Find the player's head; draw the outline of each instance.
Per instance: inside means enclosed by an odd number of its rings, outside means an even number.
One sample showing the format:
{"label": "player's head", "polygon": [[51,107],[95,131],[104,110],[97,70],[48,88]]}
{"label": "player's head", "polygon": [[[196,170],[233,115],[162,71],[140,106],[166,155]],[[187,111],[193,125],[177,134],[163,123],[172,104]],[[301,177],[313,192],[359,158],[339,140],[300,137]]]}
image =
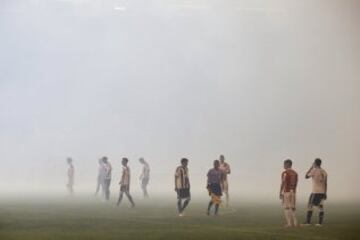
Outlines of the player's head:
{"label": "player's head", "polygon": [[70,164],[73,162],[72,158],[68,157],[67,159],[67,163]]}
{"label": "player's head", "polygon": [[181,161],[181,165],[185,167],[188,165],[188,159],[186,158],[182,158]]}
{"label": "player's head", "polygon": [[292,160],[288,159],[287,158],[284,162],[284,169],[288,169],[292,167]]}
{"label": "player's head", "polygon": [[122,157],[122,165],[125,166],[126,166],[128,162],[128,158],[124,157],[123,159]]}
{"label": "player's head", "polygon": [[220,161],[218,160],[214,160],[213,165],[215,169],[218,169],[220,166]]}
{"label": "player's head", "polygon": [[320,158],[316,158],[314,161],[314,167],[320,167],[322,163],[322,160]]}
{"label": "player's head", "polygon": [[102,159],[103,163],[106,163],[104,164],[108,163],[108,159],[105,155]]}
{"label": "player's head", "polygon": [[144,158],[140,157],[142,158],[139,158],[139,162],[143,164],[144,162],[145,164],[145,162]]}
{"label": "player's head", "polygon": [[220,163],[224,163],[225,162],[225,158],[224,155],[220,155],[219,159],[220,161]]}

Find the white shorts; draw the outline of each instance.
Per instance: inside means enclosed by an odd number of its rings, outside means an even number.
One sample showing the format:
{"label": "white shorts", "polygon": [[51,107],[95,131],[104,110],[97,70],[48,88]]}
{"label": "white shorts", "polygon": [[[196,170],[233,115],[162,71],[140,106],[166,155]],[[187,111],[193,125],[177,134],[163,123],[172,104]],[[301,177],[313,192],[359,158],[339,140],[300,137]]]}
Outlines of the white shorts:
{"label": "white shorts", "polygon": [[229,189],[228,180],[223,180],[221,184],[222,190],[224,193],[228,193]]}
{"label": "white shorts", "polygon": [[283,208],[286,209],[295,209],[296,207],[296,193],[292,191],[288,192],[285,192],[283,195]]}

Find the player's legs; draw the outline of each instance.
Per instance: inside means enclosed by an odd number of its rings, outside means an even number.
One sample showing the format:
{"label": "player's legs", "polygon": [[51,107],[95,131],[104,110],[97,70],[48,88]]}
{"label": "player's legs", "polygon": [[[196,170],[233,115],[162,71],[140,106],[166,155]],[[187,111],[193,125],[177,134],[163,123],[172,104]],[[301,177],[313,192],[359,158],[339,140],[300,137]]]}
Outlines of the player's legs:
{"label": "player's legs", "polygon": [[149,179],[145,178],[142,180],[142,189],[144,198],[148,198],[149,196],[147,191],[147,187]]}
{"label": "player's legs", "polygon": [[98,176],[96,189],[95,193],[95,197],[97,195],[100,189],[101,183],[101,181]]}
{"label": "player's legs", "polygon": [[285,192],[283,196],[284,218],[285,216],[286,223],[286,227],[298,226],[297,225],[297,221],[295,213],[295,193],[293,192]]}
{"label": "player's legs", "polygon": [[208,205],[207,211],[207,215],[210,215],[211,208],[213,204],[213,202],[211,199]]}
{"label": "player's legs", "polygon": [[118,201],[117,202],[117,206],[119,206],[123,198],[124,191],[121,189],[119,195]]}
{"label": "player's legs", "polygon": [[228,207],[229,203],[229,187],[228,182],[226,179],[223,183],[223,191],[225,194],[226,207]]}
{"label": "player's legs", "polygon": [[125,194],[132,205],[132,207],[135,207],[135,204],[132,197],[129,192],[130,191],[125,191]]}
{"label": "player's legs", "polygon": [[105,199],[108,200],[110,199],[110,187],[111,179],[106,179],[105,182]]}
{"label": "player's legs", "polygon": [[309,200],[307,213],[306,217],[306,221],[305,224],[310,224],[311,222],[313,211],[313,204],[315,196],[315,194],[311,194]]}
{"label": "player's legs", "polygon": [[191,199],[189,196],[188,198],[186,198],[181,209],[181,212],[183,212],[188,205]]}
{"label": "player's legs", "polygon": [[324,203],[323,196],[321,200],[321,201],[318,207],[319,209],[319,225],[322,225],[323,224],[324,216]]}

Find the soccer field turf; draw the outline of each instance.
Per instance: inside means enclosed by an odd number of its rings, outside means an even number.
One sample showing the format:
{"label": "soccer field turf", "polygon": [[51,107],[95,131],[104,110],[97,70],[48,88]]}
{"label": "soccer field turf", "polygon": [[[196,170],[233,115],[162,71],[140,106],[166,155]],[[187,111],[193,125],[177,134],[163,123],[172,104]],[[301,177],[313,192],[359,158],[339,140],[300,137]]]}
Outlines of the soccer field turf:
{"label": "soccer field turf", "polygon": [[[360,208],[353,204],[327,204],[326,223],[323,228],[309,227],[301,227],[294,229],[283,229],[283,216],[279,205],[243,204],[239,201],[229,209],[221,208],[219,217],[205,216],[206,201],[191,202],[185,216],[181,218],[176,215],[175,206],[175,201],[163,200],[138,201],[135,209],[128,208],[127,198],[119,209],[114,206],[114,202],[106,203],[92,199],[69,199],[61,200],[49,199],[39,200],[23,198],[0,200],[0,240],[14,239],[18,240],[65,239],[77,240],[108,239],[245,239],[249,240],[256,239],[314,239],[325,240],[330,239],[349,240],[359,239],[360,233]],[[304,218],[305,205],[299,203],[298,217],[301,222]]]}

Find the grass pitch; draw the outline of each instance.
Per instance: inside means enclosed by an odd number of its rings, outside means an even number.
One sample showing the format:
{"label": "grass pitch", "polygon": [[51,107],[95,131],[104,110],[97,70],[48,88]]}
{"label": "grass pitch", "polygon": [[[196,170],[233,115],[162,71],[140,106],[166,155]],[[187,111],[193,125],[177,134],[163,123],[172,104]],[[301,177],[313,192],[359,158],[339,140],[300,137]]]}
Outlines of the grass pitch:
{"label": "grass pitch", "polygon": [[[138,199],[136,208],[132,209],[128,208],[126,198],[120,208],[116,208],[114,202],[106,203],[92,197],[86,198],[77,198],[61,200],[53,198],[39,200],[35,199],[0,199],[0,240],[75,240],[146,239],[222,239],[244,239],[249,240],[262,239],[267,240],[288,239],[345,240],[360,239],[360,207],[354,204],[328,204],[326,208],[325,225],[321,228],[311,227],[291,229],[283,229],[283,218],[281,209],[279,205],[245,204],[234,200],[231,208],[221,208],[219,217],[205,216],[206,201],[191,202],[184,217],[180,218],[176,214],[176,199],[171,200],[152,199],[148,201]],[[298,215],[300,221],[304,220],[305,210],[305,204],[299,204]],[[318,214],[314,214],[315,220]]]}

